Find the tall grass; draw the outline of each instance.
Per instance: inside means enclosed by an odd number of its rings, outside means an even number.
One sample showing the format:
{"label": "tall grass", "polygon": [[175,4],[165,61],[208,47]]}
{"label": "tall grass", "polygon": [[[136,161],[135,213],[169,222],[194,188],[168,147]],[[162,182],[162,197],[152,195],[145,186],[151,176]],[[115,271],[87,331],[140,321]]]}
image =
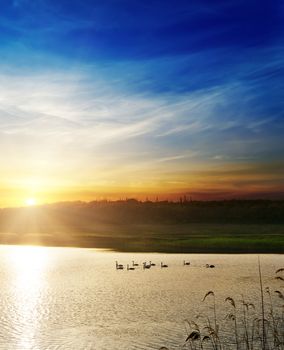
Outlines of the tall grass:
{"label": "tall grass", "polygon": [[[284,268],[278,269],[275,273],[274,279],[276,279],[279,285],[278,289],[273,291],[268,287],[263,286],[262,274],[260,262],[258,259],[259,289],[259,298],[256,303],[247,302],[243,296],[237,303],[233,297],[229,296],[224,300],[225,317],[221,319],[217,315],[218,311],[216,307],[215,293],[212,291],[207,292],[202,301],[208,303],[207,308],[208,311],[206,316],[198,315],[195,321],[191,320],[186,320],[188,332],[184,342],[179,349],[202,350],[284,350],[284,295],[283,291],[284,273]],[[163,346],[160,350],[172,350]],[[209,317],[209,308],[214,310]],[[223,307],[222,312],[224,313]]]}

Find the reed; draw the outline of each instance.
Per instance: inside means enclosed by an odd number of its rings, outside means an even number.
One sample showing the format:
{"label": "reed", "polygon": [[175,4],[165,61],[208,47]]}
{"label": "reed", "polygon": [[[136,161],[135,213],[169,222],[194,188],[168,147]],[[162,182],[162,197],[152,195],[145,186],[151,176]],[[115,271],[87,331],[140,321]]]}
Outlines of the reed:
{"label": "reed", "polygon": [[265,350],[266,350],[266,336],[265,324],[265,320],[264,301],[263,287],[262,278],[262,274],[261,272],[260,259],[258,255],[258,264],[259,276],[260,294],[261,305],[262,323],[262,349]]}
{"label": "reed", "polygon": [[[200,315],[196,316],[197,321],[186,320],[188,335],[187,333],[184,343],[177,349],[204,350],[284,350],[284,295],[283,291],[284,271],[284,267],[276,270],[274,278],[280,286],[277,290],[273,290],[269,287],[264,287],[263,282],[260,260],[258,260],[259,290],[259,300],[254,303],[250,303],[242,296],[239,302],[230,296],[225,298],[224,303],[226,316],[222,319],[218,318],[219,313],[216,306],[216,294],[212,291],[206,292],[202,302],[209,301],[208,308],[213,309],[213,315],[208,312],[206,316]],[[165,347],[163,347],[158,350],[172,350]],[[255,307],[258,303],[259,308]]]}

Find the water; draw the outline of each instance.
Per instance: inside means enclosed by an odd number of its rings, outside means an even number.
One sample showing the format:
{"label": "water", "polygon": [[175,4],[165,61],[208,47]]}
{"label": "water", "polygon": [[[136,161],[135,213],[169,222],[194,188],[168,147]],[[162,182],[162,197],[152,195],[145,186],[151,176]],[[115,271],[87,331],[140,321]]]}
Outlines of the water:
{"label": "water", "polygon": [[[94,349],[98,350],[115,349],[158,349],[163,345],[176,349],[181,345],[186,336],[185,319],[191,319],[199,312],[212,312],[208,305],[209,301],[202,302],[204,295],[210,290],[215,291],[218,313],[222,313],[224,309],[224,299],[229,295],[239,300],[242,293],[249,302],[259,300],[259,291],[256,255],[162,254],[142,254],[109,252],[91,249],[29,247],[1,246],[0,251],[0,349],[7,350],[51,350],[56,349],[81,350]],[[284,265],[283,255],[261,255],[264,285],[279,289],[279,282],[274,279],[276,269]],[[115,261],[124,264],[131,263],[133,259],[139,263],[150,260],[158,265],[148,270],[143,270],[141,266],[134,271],[115,270]],[[215,269],[204,268],[206,263],[215,264]],[[159,265],[162,261],[170,266],[161,270]],[[183,266],[183,260],[190,260],[191,266]]]}

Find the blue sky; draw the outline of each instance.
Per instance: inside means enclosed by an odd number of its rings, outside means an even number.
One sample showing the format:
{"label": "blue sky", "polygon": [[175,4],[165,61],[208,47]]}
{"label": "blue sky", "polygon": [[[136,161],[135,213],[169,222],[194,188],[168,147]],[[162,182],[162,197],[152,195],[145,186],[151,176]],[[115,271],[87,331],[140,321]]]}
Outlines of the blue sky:
{"label": "blue sky", "polygon": [[[0,135],[2,178],[0,185],[4,198],[11,198],[13,192],[42,197],[41,201],[65,198],[83,199],[118,194],[141,194],[193,192],[225,192],[234,196],[244,193],[276,194],[283,191],[284,121],[283,117],[284,95],[283,83],[284,59],[283,2],[277,1],[159,1],[108,0],[103,2],[95,1],[14,0],[1,3],[0,24]],[[43,188],[53,195],[43,194]]]}

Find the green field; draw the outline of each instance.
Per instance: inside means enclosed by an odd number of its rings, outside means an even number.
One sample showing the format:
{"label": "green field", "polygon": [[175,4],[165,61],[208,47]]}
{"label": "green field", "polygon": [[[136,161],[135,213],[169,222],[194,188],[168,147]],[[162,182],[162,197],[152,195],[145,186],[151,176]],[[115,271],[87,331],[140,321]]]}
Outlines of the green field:
{"label": "green field", "polygon": [[197,201],[181,203],[171,202],[139,202],[135,200],[109,202],[70,202],[30,208],[13,208],[0,210],[0,244],[35,244],[53,246],[69,246],[110,249],[120,251],[144,252],[227,253],[284,253],[284,201],[253,200],[211,201],[205,202]]}
{"label": "green field", "polygon": [[89,232],[61,232],[60,229],[56,232],[48,233],[1,233],[1,243],[6,244],[38,244],[52,246],[72,246],[94,248],[105,248],[120,251],[143,252],[199,253],[284,253],[284,224],[265,225],[245,224],[240,225],[232,224],[172,224],[162,225],[158,224],[150,225],[101,225],[94,226]]}
{"label": "green field", "polygon": [[188,253],[192,252],[233,253],[243,253],[264,252],[284,253],[284,225],[241,225],[219,224],[177,224],[175,225],[138,225],[113,227],[110,231],[105,229],[98,233],[76,237],[83,239],[87,246],[94,245],[104,247],[122,251],[161,252],[171,252],[176,253],[181,252]]}

